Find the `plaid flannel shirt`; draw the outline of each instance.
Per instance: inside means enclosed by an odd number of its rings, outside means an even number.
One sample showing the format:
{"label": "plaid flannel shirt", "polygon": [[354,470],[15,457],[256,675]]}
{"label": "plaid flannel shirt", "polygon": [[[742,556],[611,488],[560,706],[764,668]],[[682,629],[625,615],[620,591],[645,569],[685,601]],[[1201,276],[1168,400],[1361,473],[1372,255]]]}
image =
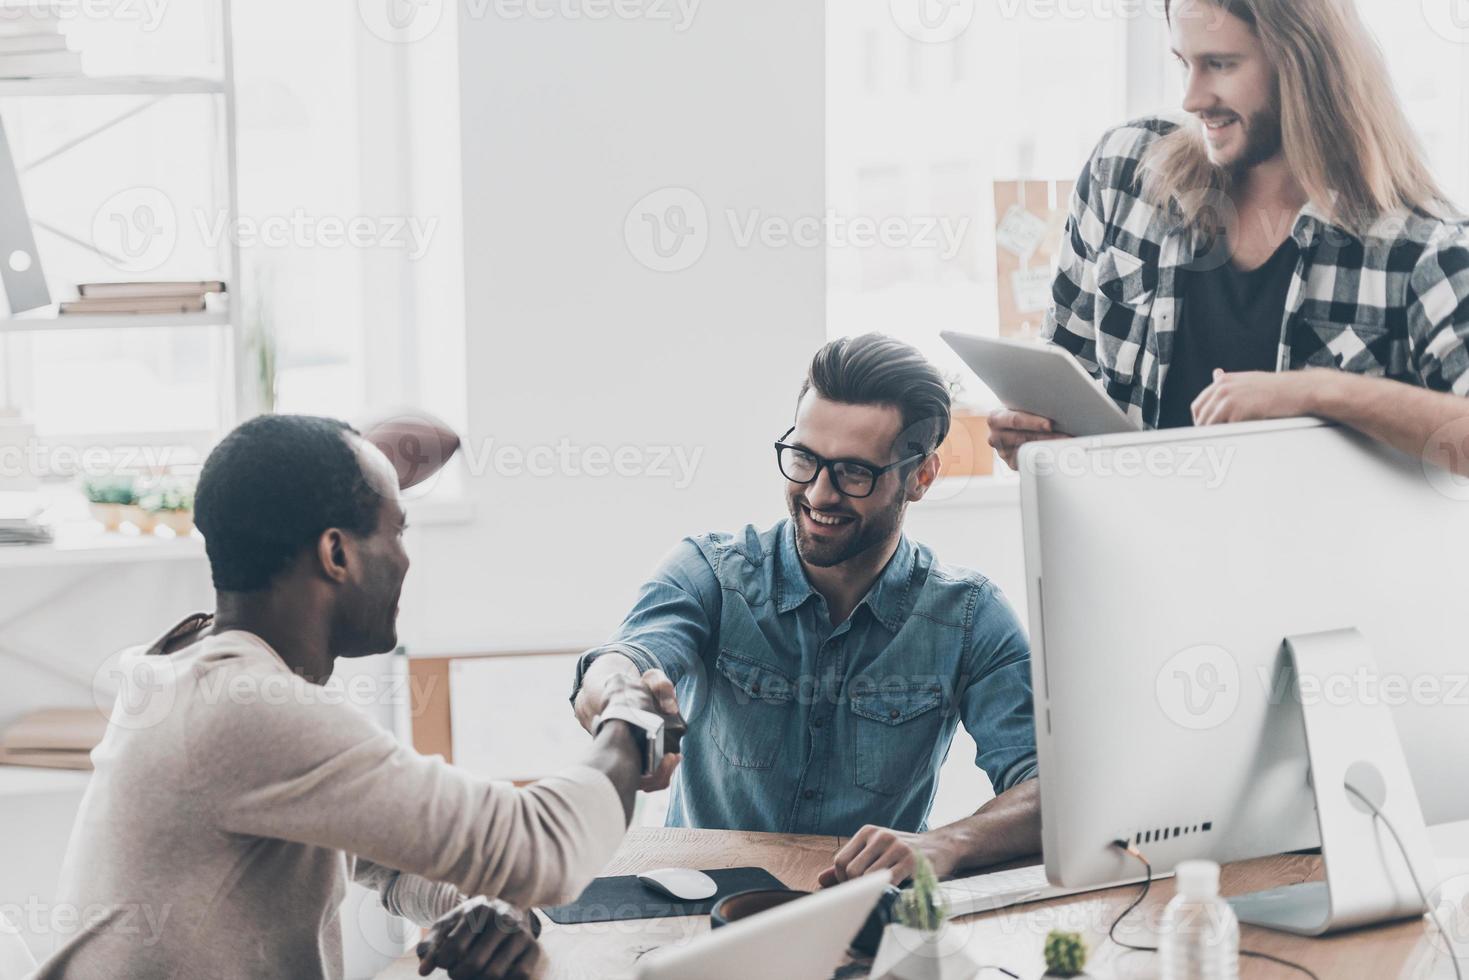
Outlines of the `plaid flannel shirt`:
{"label": "plaid flannel shirt", "polygon": [[[1329,222],[1309,203],[1297,217],[1291,234],[1301,251],[1283,315],[1276,371],[1322,366],[1387,378],[1463,396],[1469,392],[1469,226],[1416,213],[1384,217],[1360,238]],[[1075,186],[1043,337],[1076,356],[1127,414],[1148,427],[1156,427],[1187,281],[1186,268],[1206,247],[1199,237],[1181,229],[1175,216],[1142,198],[1139,164],[1147,148],[1179,125],[1163,118],[1144,118],[1106,133]]]}

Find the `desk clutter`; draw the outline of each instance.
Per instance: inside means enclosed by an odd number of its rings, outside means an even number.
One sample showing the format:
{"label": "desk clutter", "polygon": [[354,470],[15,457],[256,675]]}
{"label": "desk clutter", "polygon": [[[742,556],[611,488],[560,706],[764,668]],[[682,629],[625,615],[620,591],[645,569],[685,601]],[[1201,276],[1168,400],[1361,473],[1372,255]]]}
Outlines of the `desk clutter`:
{"label": "desk clutter", "polygon": [[101,740],[107,728],[107,717],[95,708],[54,708],[38,710],[26,715],[0,733],[0,765],[7,765],[70,770],[92,770],[90,752]]}
{"label": "desk clutter", "polygon": [[722,899],[740,892],[765,889],[785,889],[783,883],[763,869],[747,867],[711,870],[703,872],[714,880],[717,890],[710,898],[698,901],[678,901],[658,893],[632,875],[605,877],[594,880],[577,900],[571,904],[540,910],[553,921],[562,925],[686,916],[708,915]]}

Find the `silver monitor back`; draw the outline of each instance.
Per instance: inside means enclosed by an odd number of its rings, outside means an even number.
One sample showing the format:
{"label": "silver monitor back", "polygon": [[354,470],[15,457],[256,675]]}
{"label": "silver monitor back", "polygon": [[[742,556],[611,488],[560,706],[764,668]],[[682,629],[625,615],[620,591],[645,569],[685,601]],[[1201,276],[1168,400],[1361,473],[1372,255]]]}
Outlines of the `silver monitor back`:
{"label": "silver monitor back", "polygon": [[1021,453],[1022,503],[1046,868],[1052,883],[1073,887],[1118,879],[1137,870],[1109,842],[1137,839],[1159,871],[1194,856],[1230,861],[1319,845],[1300,706],[1281,649],[1287,635],[1356,626],[1372,646],[1380,676],[1303,678],[1301,698],[1378,698],[1390,706],[1427,823],[1469,819],[1469,559],[1469,486],[1346,430],[1304,420],[1032,444]]}

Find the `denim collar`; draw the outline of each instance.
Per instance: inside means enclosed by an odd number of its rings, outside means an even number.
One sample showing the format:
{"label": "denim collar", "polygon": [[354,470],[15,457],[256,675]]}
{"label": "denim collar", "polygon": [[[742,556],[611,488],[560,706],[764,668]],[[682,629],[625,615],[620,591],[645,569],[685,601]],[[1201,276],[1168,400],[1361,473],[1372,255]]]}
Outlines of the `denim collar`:
{"label": "denim collar", "polygon": [[[919,551],[903,533],[895,553],[857,608],[866,607],[872,616],[892,632],[896,633],[909,612],[915,583],[920,578],[918,566]],[[787,518],[782,529],[775,571],[776,605],[779,612],[786,613],[798,608],[817,594],[805,574],[796,545],[794,520]]]}

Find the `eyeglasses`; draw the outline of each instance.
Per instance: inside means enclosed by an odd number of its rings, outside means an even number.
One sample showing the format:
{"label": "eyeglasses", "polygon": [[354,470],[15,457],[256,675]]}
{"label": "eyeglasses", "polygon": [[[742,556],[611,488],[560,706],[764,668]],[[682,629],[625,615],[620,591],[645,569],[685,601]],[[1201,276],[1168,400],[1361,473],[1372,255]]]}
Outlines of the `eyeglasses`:
{"label": "eyeglasses", "polygon": [[829,460],[804,448],[788,444],[783,441],[795,431],[793,426],[775,445],[779,470],[788,481],[802,485],[809,485],[815,482],[823,469],[827,470],[834,486],[843,495],[853,498],[865,498],[873,493],[881,476],[890,471],[925,458],[928,452],[918,453],[883,467],[874,467],[868,464],[851,460]]}

